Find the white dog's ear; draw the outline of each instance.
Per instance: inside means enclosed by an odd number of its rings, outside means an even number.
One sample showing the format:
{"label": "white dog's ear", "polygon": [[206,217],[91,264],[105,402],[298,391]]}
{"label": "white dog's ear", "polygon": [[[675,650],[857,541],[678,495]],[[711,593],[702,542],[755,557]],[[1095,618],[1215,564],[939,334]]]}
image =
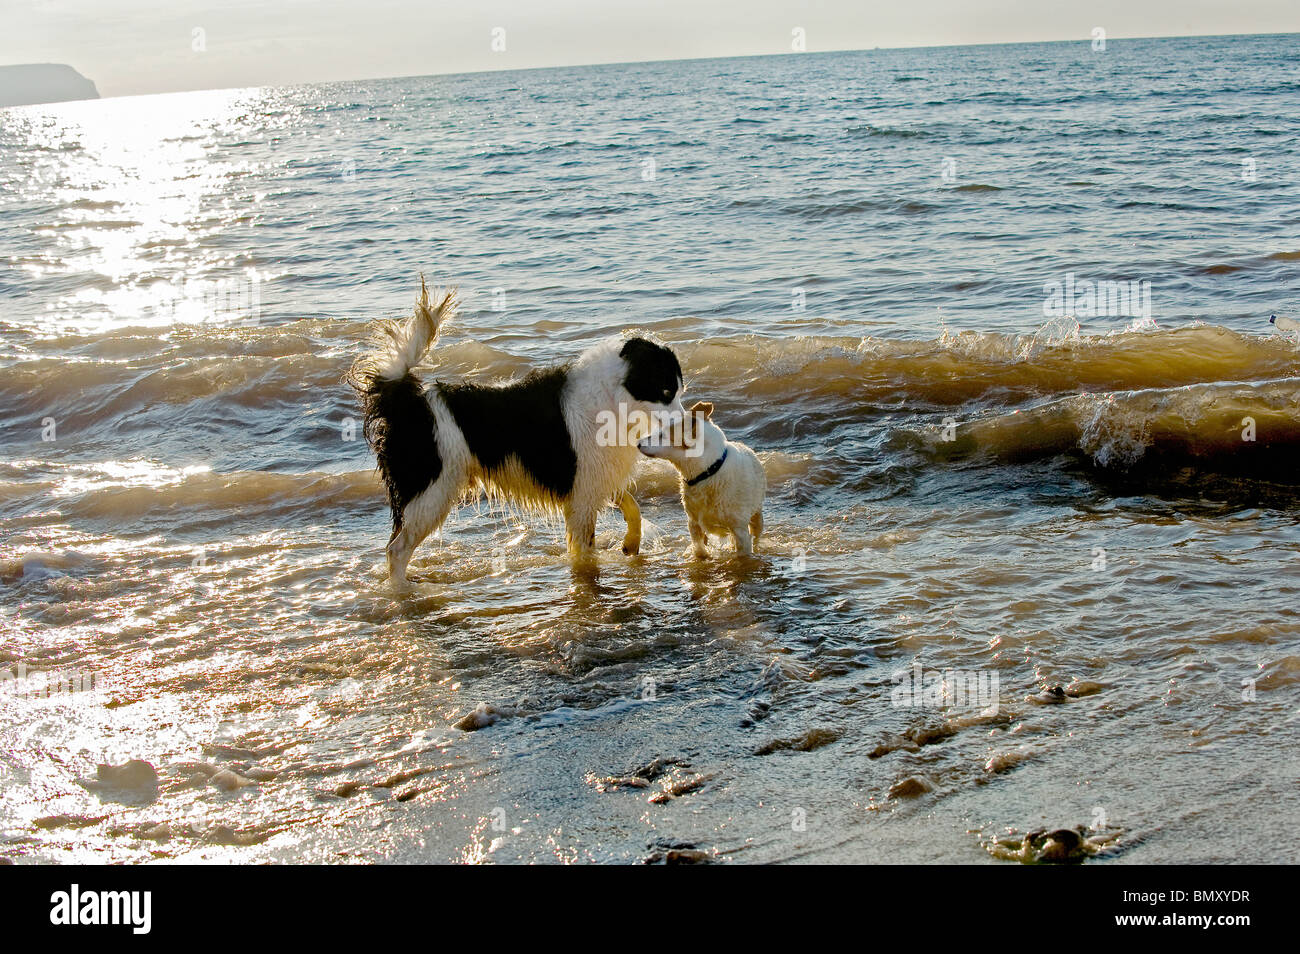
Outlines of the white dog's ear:
{"label": "white dog's ear", "polygon": [[690,408],[691,415],[702,415],[705,419],[710,419],[713,410],[713,406],[711,402],[698,402]]}

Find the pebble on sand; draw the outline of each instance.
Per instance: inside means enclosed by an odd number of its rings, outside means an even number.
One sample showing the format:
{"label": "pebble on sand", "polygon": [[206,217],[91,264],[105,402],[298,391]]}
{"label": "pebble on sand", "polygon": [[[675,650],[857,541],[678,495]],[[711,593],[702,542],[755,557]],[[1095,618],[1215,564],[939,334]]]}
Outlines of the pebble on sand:
{"label": "pebble on sand", "polygon": [[475,731],[492,725],[504,718],[509,717],[512,713],[494,707],[487,703],[480,702],[473,710],[454,723],[454,727],[466,731]]}
{"label": "pebble on sand", "polygon": [[917,797],[934,790],[934,785],[930,780],[920,775],[912,775],[895,782],[888,791],[888,798],[908,798]]}
{"label": "pebble on sand", "polygon": [[113,796],[114,800],[151,800],[157,797],[159,786],[159,777],[155,767],[146,761],[134,759],[120,765],[98,764],[95,779],[81,779],[77,781],[87,790],[104,793]]}

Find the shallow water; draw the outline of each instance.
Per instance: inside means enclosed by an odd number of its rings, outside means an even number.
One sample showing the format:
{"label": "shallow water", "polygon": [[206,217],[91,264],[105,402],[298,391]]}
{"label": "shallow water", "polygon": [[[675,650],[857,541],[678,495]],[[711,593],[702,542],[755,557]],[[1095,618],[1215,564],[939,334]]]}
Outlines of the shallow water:
{"label": "shallow water", "polygon": [[[721,861],[993,861],[1006,830],[1087,826],[1115,862],[1292,860],[1300,708],[1298,347],[1266,318],[1295,312],[1297,198],[1296,37],[1261,37],[1012,46],[721,60],[170,95],[0,110],[0,525],[1,661],[20,677],[0,687],[0,853],[25,861],[274,860],[641,861],[688,844]],[[678,349],[693,397],[714,401],[719,424],[760,451],[769,479],[762,556],[693,562],[672,472],[647,463],[637,483],[648,526],[641,557],[623,558],[617,510],[601,523],[597,572],[570,568],[559,522],[480,506],[461,509],[414,560],[415,592],[398,598],[378,575],[388,517],[342,376],[374,319],[407,309],[420,271],[461,284],[466,312],[437,348],[432,375],[493,378],[566,357],[623,327],[647,327]],[[1150,281],[1151,314],[1048,314],[1049,283]],[[916,665],[958,694],[901,697]],[[46,693],[35,669],[72,680]]]}

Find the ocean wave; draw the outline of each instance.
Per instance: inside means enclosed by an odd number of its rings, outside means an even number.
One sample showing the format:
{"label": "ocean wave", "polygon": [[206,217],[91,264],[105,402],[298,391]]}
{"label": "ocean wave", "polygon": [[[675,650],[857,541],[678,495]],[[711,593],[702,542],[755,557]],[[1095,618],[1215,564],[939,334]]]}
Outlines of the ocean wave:
{"label": "ocean wave", "polygon": [[[1203,383],[1262,381],[1300,376],[1300,349],[1289,337],[1247,335],[1209,324],[1168,330],[1126,330],[1107,335],[1080,335],[1077,323],[1063,319],[1029,336],[961,330],[930,339],[814,336],[783,338],[752,336],[689,338],[692,322],[666,321],[661,332],[683,361],[691,394],[747,407],[772,400],[813,412],[832,423],[885,411],[925,412],[979,403],[993,409],[1051,396],[1180,387]],[[79,352],[78,361],[43,356],[11,362],[0,379],[0,415],[38,421],[53,408],[83,430],[126,420],[142,411],[206,400],[212,413],[345,400],[342,375],[365,341],[365,323],[311,321],[275,329],[200,329],[168,336],[168,348],[158,355],[158,340],[142,334],[84,340],[59,338],[39,344],[43,351],[66,347]],[[439,343],[420,373],[427,379],[498,380],[523,375],[535,365],[530,357],[467,337]]]}
{"label": "ocean wave", "polygon": [[321,512],[334,507],[354,508],[358,504],[383,502],[379,479],[373,471],[284,473],[249,471],[221,473],[202,469],[154,469],[147,480],[131,481],[87,474],[85,468],[73,467],[57,487],[28,499],[43,511],[92,520],[131,520],[164,513],[172,521],[184,512],[209,514],[254,512],[272,514],[309,510],[317,518]]}
{"label": "ocean wave", "polygon": [[739,197],[728,200],[726,207],[730,209],[757,209],[816,221],[832,218],[874,213],[913,215],[924,214],[937,210],[939,206],[929,202],[891,197],[868,197],[855,190],[842,190],[826,194],[812,196],[792,202],[786,197]]}
{"label": "ocean wave", "polygon": [[33,231],[58,231],[88,229],[100,231],[109,231],[138,228],[143,224],[139,221],[130,219],[110,220],[75,220],[62,222],[39,224],[32,226]]}
{"label": "ocean wave", "polygon": [[1027,336],[963,331],[928,340],[812,337],[780,339],[752,337],[709,340],[678,346],[690,379],[698,388],[719,388],[755,399],[779,399],[804,405],[823,403],[894,404],[915,409],[957,407],[976,401],[1000,407],[1036,398],[1070,393],[1170,388],[1215,381],[1259,381],[1300,375],[1300,351],[1289,338],[1245,335],[1218,326],[1200,325],[1162,331],[1129,331],[1108,335],[1084,336],[1070,323]]}
{"label": "ocean wave", "polygon": [[924,449],[938,459],[982,455],[1004,462],[1019,462],[1063,455],[1074,456],[1103,471],[1149,477],[1155,472],[1187,467],[1217,474],[1229,474],[1300,486],[1300,377],[1253,382],[1215,382],[1175,387],[1104,393],[1085,393],[1053,398],[1022,407],[931,426],[924,434]]}
{"label": "ocean wave", "polygon": [[79,431],[102,424],[124,421],[134,414],[164,405],[180,406],[215,397],[230,412],[242,407],[268,408],[277,404],[314,399],[309,382],[314,382],[317,388],[339,381],[348,363],[341,358],[296,355],[274,358],[254,356],[181,362],[159,367],[143,367],[133,362],[60,362],[52,359],[24,362],[7,370],[0,392],[0,408],[6,414],[39,421],[47,414],[75,425]]}
{"label": "ocean wave", "polygon": [[1300,252],[1279,251],[1272,254],[1243,257],[1225,261],[1212,261],[1194,266],[1192,270],[1197,274],[1208,275],[1225,275],[1257,268],[1271,269],[1276,267],[1275,263],[1300,260]]}
{"label": "ocean wave", "polygon": [[121,208],[122,202],[111,200],[95,200],[87,198],[80,198],[75,200],[64,203],[61,208],[69,210],[84,211],[107,211]]}
{"label": "ocean wave", "polygon": [[863,123],[847,127],[845,131],[846,135],[852,137],[916,138],[930,136],[928,130],[909,128],[894,128]]}
{"label": "ocean wave", "polygon": [[938,207],[932,204],[915,200],[863,200],[863,201],[840,203],[805,203],[787,205],[780,210],[784,213],[795,215],[813,220],[817,220],[844,215],[852,215],[870,211],[895,212],[906,215],[915,215],[928,213],[933,211]]}
{"label": "ocean wave", "polygon": [[[381,484],[373,469],[335,473],[316,471],[287,473],[258,471],[217,472],[203,467],[176,468],[140,460],[61,466],[52,477],[47,464],[29,461],[41,470],[40,479],[0,481],[0,502],[23,511],[94,520],[128,521],[162,513],[174,521],[183,513],[208,515],[310,513],[314,519],[334,509],[354,511],[362,504],[381,508],[384,500]],[[793,480],[825,481],[825,474],[814,473],[817,464],[809,454],[763,451],[759,455],[772,488]],[[639,497],[673,496],[679,491],[678,474],[668,462],[645,460],[634,473],[636,492]],[[0,562],[0,574],[21,575],[29,557],[23,554]]]}
{"label": "ocean wave", "polygon": [[97,565],[99,561],[94,556],[70,549],[51,549],[47,550],[31,550],[7,556],[0,556],[0,583],[14,583],[24,580],[42,580],[64,575],[69,572]]}

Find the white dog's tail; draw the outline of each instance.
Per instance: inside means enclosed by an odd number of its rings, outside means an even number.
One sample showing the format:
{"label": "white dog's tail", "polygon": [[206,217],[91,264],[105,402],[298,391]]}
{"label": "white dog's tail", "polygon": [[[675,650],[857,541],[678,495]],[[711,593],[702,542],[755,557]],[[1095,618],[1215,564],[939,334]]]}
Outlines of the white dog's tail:
{"label": "white dog's tail", "polygon": [[435,341],[441,327],[454,317],[459,303],[455,288],[442,291],[437,295],[437,303],[431,306],[429,290],[421,274],[421,292],[411,317],[403,321],[384,320],[376,325],[376,346],[373,351],[358,358],[347,377],[359,391],[382,381],[396,381],[402,378],[417,365]]}

